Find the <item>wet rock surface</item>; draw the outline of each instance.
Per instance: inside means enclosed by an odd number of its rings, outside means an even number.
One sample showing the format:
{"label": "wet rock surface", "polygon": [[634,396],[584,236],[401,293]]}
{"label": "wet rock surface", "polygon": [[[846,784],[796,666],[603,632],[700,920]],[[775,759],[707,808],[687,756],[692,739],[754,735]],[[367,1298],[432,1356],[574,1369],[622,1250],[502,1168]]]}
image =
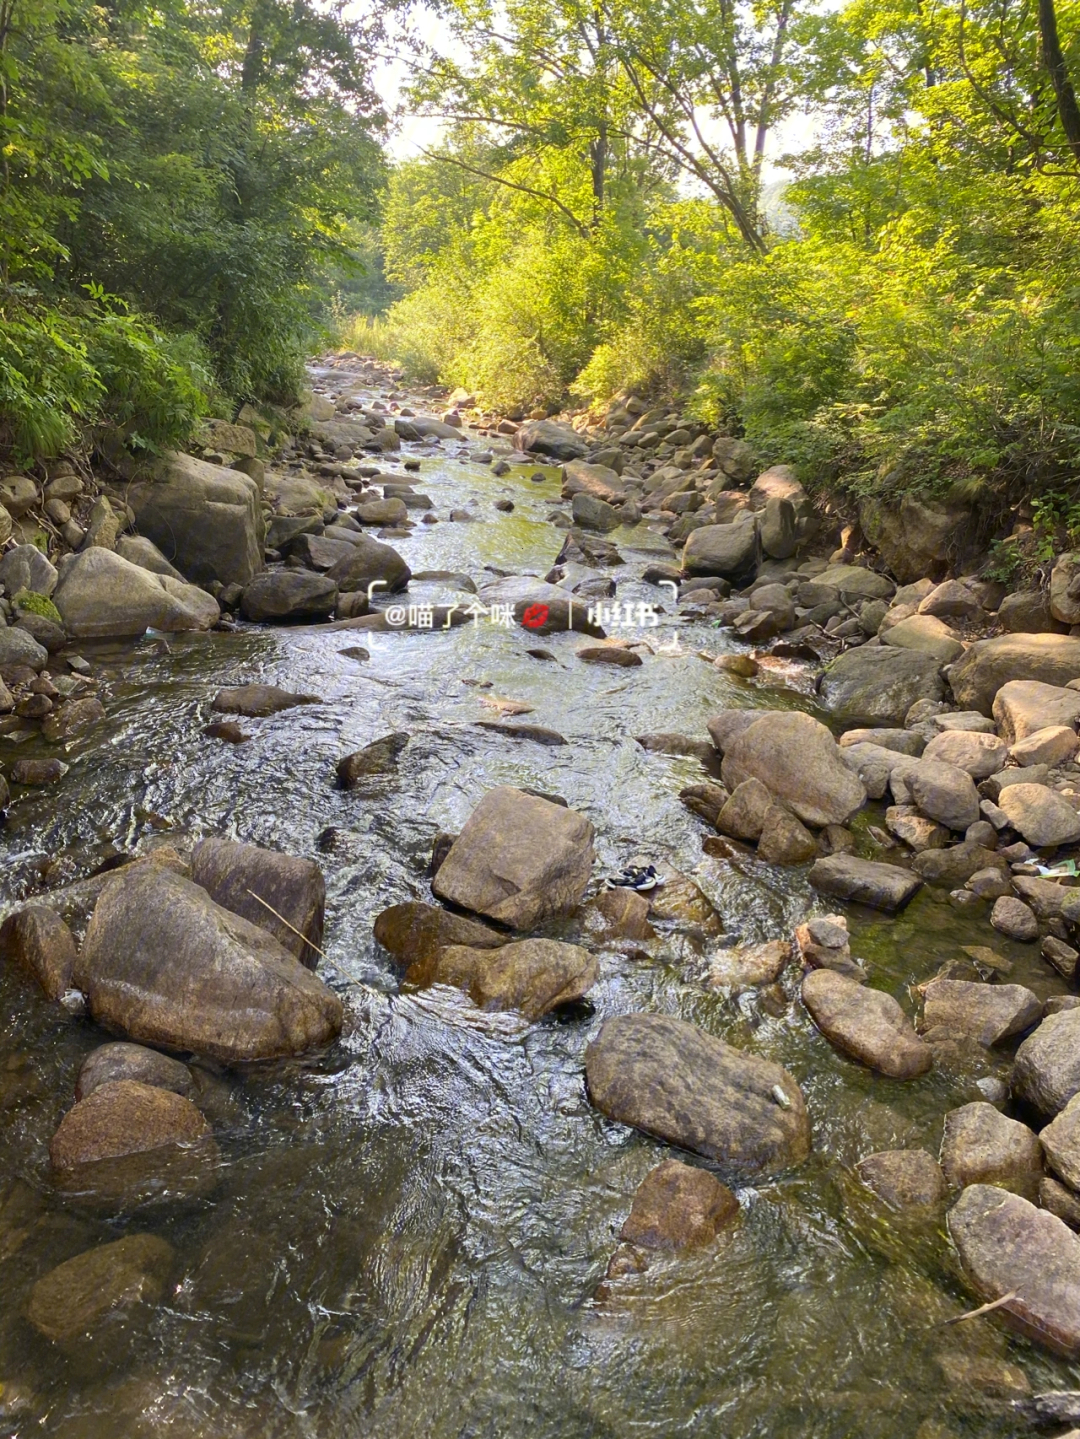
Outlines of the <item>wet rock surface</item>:
{"label": "wet rock surface", "polygon": [[848,1056],[891,1078],[905,1080],[920,1077],[932,1068],[933,1058],[930,1049],[917,1035],[913,1026],[895,999],[834,970],[818,969],[806,974],[802,986],[803,1002],[815,1023],[829,1041]]}

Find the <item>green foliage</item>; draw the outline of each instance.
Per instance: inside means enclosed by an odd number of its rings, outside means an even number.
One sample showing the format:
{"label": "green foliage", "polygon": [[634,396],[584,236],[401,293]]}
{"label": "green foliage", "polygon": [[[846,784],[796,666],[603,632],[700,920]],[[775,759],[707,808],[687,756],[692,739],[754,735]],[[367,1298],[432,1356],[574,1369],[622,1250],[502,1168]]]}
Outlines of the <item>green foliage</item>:
{"label": "green foliage", "polygon": [[[322,332],[327,276],[355,270],[358,235],[374,220],[385,170],[377,136],[383,120],[365,68],[381,19],[349,20],[339,0],[109,0],[0,0],[0,284],[7,326],[0,355],[0,425],[24,455],[55,453],[86,421],[118,423],[135,445],[177,441],[204,406],[212,386],[222,407],[247,399],[292,400],[299,386],[305,352]],[[121,301],[87,309],[86,294]]]}
{"label": "green foliage", "polygon": [[57,608],[51,599],[44,595],[31,591],[22,591],[15,598],[15,604],[17,608],[27,613],[31,613],[50,620],[62,627],[63,621]]}

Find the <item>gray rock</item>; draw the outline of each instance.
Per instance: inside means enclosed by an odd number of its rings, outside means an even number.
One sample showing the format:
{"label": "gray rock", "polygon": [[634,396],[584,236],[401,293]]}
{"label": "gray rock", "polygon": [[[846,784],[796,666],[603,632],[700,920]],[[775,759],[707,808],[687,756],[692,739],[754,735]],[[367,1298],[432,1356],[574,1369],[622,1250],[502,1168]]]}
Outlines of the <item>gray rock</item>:
{"label": "gray rock", "polygon": [[184,577],[166,558],[154,543],[144,536],[134,535],[120,535],[116,542],[115,551],[121,558],[153,573],[165,576],[177,581],[183,581]]}
{"label": "gray rock", "polygon": [[815,578],[815,584],[837,590],[846,600],[890,598],[893,594],[895,586],[885,576],[859,566],[841,564],[830,566]]}
{"label": "gray rock", "polygon": [[984,779],[1004,768],[1008,755],[1008,747],[996,735],[959,730],[948,730],[935,736],[927,745],[923,755],[923,759],[940,761],[966,771],[975,780]]}
{"label": "gray rock", "polygon": [[1067,687],[1037,681],[1015,680],[1004,684],[996,693],[993,703],[993,717],[998,724],[1003,742],[1011,746],[1049,726],[1063,726],[1074,730],[1080,717],[1080,693]]}
{"label": "gray rock", "polygon": [[910,1021],[892,996],[870,988],[843,974],[823,968],[810,971],[804,978],[802,988],[803,1002],[817,1026],[834,1046],[853,1059],[893,1079],[904,1080],[920,1077],[932,1068],[932,1052],[916,1033]]}
{"label": "gray rock", "polygon": [[1049,632],[1066,633],[1069,627],[1054,619],[1050,609],[1048,592],[1040,591],[1022,591],[1006,596],[1002,601],[997,612],[997,620],[1006,633],[1038,633]]}
{"label": "gray rock", "polygon": [[943,1025],[968,1035],[986,1047],[1026,1031],[1041,1019],[1042,1003],[1032,991],[1020,985],[980,983],[937,978],[924,991],[923,1029],[928,1029]]}
{"label": "gray rock", "polygon": [[1003,1115],[993,1104],[978,1100],[946,1113],[940,1158],[943,1173],[950,1186],[961,1188],[971,1184],[991,1184],[1034,1199],[1043,1172],[1042,1155],[1038,1136],[1027,1126]]}
{"label": "gray rock", "polygon": [[723,525],[706,525],[693,531],[686,541],[683,551],[683,568],[686,574],[718,576],[742,585],[753,579],[757,571],[760,555],[758,527],[756,518]]}
{"label": "gray rock", "polygon": [[549,456],[558,461],[569,461],[583,457],[587,450],[587,443],[569,426],[547,419],[525,422],[515,435],[513,442],[516,448],[527,453]]}
{"label": "gray rock", "polygon": [[1041,1131],[1039,1139],[1050,1168],[1073,1190],[1080,1189],[1080,1098],[1074,1096],[1054,1120]]}
{"label": "gray rock", "polygon": [[801,1163],[809,1154],[810,1134],[804,1099],[794,1079],[779,1065],[747,1054],[681,1020],[662,1015],[634,1013],[608,1019],[585,1053],[586,1080],[590,1101],[607,1116],[742,1173],[768,1172]]}
{"label": "gray rock", "polygon": [[951,834],[945,827],[920,815],[913,806],[890,806],[886,811],[886,828],[916,853],[931,849],[942,849],[948,842]]}
{"label": "gray rock", "polygon": [[851,855],[837,854],[820,859],[814,863],[809,876],[810,885],[819,891],[849,901],[861,903],[892,913],[904,908],[923,883],[918,876],[897,866],[861,859]]}
{"label": "gray rock", "polygon": [[1041,1115],[1052,1116],[1060,1112],[1080,1089],[1080,1010],[1073,1009],[1048,1016],[1017,1050],[1012,1077],[1013,1094],[1031,1105]]}
{"label": "gray rock", "polygon": [[994,928],[1008,937],[1020,942],[1031,942],[1038,937],[1038,922],[1034,913],[1029,906],[1019,899],[1004,895],[995,902],[991,915],[991,923]]}
{"label": "gray rock", "polygon": [[821,703],[839,718],[851,724],[884,725],[902,725],[908,710],[919,699],[939,700],[944,692],[937,661],[933,657],[904,649],[862,646],[843,653],[826,668],[820,683]]}
{"label": "gray rock", "polygon": [[48,662],[48,651],[25,630],[17,627],[0,627],[0,672],[17,667],[26,666],[40,672]]}
{"label": "gray rock", "polygon": [[954,631],[941,620],[925,614],[917,614],[904,618],[881,633],[884,645],[910,650],[933,657],[941,665],[949,665],[963,654],[963,647]]}
{"label": "gray rock", "polygon": [[123,497],[134,512],[136,532],[152,541],[171,564],[188,580],[201,585],[213,582],[247,584],[262,567],[265,532],[259,487],[248,475],[172,451],[142,463],[132,473]]}
{"label": "gray rock", "polygon": [[752,777],[738,785],[720,809],[715,820],[715,827],[721,833],[737,839],[756,843],[761,836],[766,817],[774,805],[773,796],[762,782]]}
{"label": "gray rock", "polygon": [[861,1182],[890,1207],[897,1210],[930,1206],[941,1202],[946,1196],[946,1186],[940,1165],[926,1150],[915,1149],[878,1152],[865,1157],[856,1164],[856,1172]]}
{"label": "gray rock", "polygon": [[923,814],[953,830],[964,831],[979,818],[979,797],[970,774],[954,765],[924,757],[903,778],[917,806]]}
{"label": "gray rock", "polygon": [[266,570],[244,587],[240,602],[241,611],[246,618],[254,622],[326,618],[334,609],[338,595],[337,583],[325,576],[294,569]]}
{"label": "gray rock", "polygon": [[149,628],[165,632],[207,630],[219,620],[220,612],[216,599],[194,585],[155,574],[98,546],[65,560],[53,598],[68,634],[74,638],[115,638],[139,636]]}
{"label": "gray rock", "polygon": [[774,494],[766,500],[760,522],[760,534],[762,550],[771,558],[782,560],[794,554],[798,544],[798,527],[795,507],[790,499]]}
{"label": "gray rock", "polygon": [[532,620],[539,612],[537,606],[547,613],[541,624],[530,623],[528,632],[537,636],[572,631],[600,638],[606,638],[604,629],[589,619],[589,604],[558,586],[538,579],[510,576],[481,587],[480,598],[486,606],[497,603],[511,605],[516,622],[520,624],[527,610],[533,610]]}
{"label": "gray rock", "polygon": [[264,929],[214,903],[205,889],[155,864],[122,870],[103,890],[94,910],[79,957],[78,977],[96,1022],[143,1043],[205,1054],[230,1064],[301,1054],[329,1043],[340,1033],[343,1016],[340,1000]]}
{"label": "gray rock", "polygon": [[588,529],[606,532],[616,529],[621,523],[621,518],[612,506],[605,501],[582,491],[574,495],[572,503],[572,516],[574,523]]}
{"label": "gray rock", "polygon": [[58,579],[57,570],[35,545],[21,544],[6,552],[0,560],[0,582],[4,587],[8,596],[13,598],[21,589],[51,597]]}
{"label": "gray rock", "polygon": [[593,868],[593,826],[579,813],[504,785],[488,792],[470,816],[432,882],[433,893],[444,901],[517,929],[530,929],[545,919],[573,912],[582,900]]}
{"label": "gray rock", "polygon": [[325,904],[325,884],[321,870],[313,861],[252,845],[214,837],[201,841],[192,852],[191,869],[193,882],[205,889],[215,903],[266,931],[310,970],[317,968],[323,935]]}
{"label": "gray rock", "polygon": [[830,730],[807,714],[794,711],[763,716],[727,744],[722,765],[723,780],[733,794],[746,779],[757,778],[804,823],[817,827],[844,823],[865,804],[866,794],[863,785],[842,760]]}
{"label": "gray rock", "polygon": [[940,849],[925,850],[914,857],[911,868],[926,882],[934,886],[954,888],[963,885],[976,874],[983,870],[994,869],[1001,873],[1007,873],[1007,861],[994,852],[985,849],[976,843],[966,840],[960,844]]}
{"label": "gray rock", "polygon": [[948,1215],[948,1227],[966,1278],[982,1301],[995,1302],[1013,1294],[998,1310],[1022,1334],[1071,1359],[1080,1354],[1080,1241],[1062,1221],[1019,1196],[991,1186],[974,1185],[967,1188]]}
{"label": "gray rock", "polygon": [[186,1065],[153,1049],[126,1042],[113,1042],[98,1046],[85,1059],[79,1072],[75,1092],[76,1100],[82,1100],[103,1085],[126,1079],[153,1087],[165,1089],[190,1098],[194,1089],[191,1072]]}
{"label": "gray rock", "polygon": [[218,713],[240,714],[250,717],[265,717],[297,706],[321,703],[318,697],[290,692],[271,685],[251,684],[242,686],[225,688],[218,691],[210,707]]}
{"label": "gray rock", "polygon": [[343,593],[360,590],[366,591],[372,584],[376,584],[375,594],[393,594],[405,588],[411,577],[411,570],[402,557],[393,548],[363,534],[352,548],[332,565],[327,574]]}
{"label": "gray rock", "polygon": [[1043,785],[1021,784],[1012,785],[1002,790],[998,803],[1008,818],[1010,824],[1029,844],[1038,848],[1074,843],[1080,839],[1080,814],[1063,796]]}
{"label": "gray rock", "polygon": [[840,737],[839,744],[842,749],[861,744],[868,744],[886,749],[898,754],[913,758],[921,757],[927,742],[923,735],[911,730],[898,728],[864,728],[850,729]]}
{"label": "gray rock", "polygon": [[[997,692],[1008,682],[1025,680],[1036,681],[1058,687],[1065,685],[1080,673],[1080,637],[1051,634],[1006,634],[994,638],[975,642],[950,670],[949,682],[958,705],[990,715]],[[1008,743],[1011,737],[1003,733]]]}

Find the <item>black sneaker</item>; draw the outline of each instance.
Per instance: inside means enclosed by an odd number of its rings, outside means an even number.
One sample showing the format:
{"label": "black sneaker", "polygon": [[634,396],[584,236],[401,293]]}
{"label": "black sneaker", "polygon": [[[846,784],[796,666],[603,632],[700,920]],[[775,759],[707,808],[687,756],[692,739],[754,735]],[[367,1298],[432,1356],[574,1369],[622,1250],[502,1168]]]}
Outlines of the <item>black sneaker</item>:
{"label": "black sneaker", "polygon": [[663,878],[657,874],[655,866],[651,865],[643,868],[625,868],[618,877],[608,877],[607,884],[609,888],[623,887],[630,888],[640,893],[648,892],[663,884]]}

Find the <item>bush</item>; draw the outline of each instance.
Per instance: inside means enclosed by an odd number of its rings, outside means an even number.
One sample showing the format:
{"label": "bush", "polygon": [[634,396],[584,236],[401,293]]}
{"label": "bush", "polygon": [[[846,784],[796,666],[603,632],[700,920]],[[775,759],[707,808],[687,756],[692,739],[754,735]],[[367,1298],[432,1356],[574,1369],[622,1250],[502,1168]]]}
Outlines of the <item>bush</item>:
{"label": "bush", "polygon": [[96,426],[115,426],[131,446],[152,450],[183,444],[209,406],[209,373],[200,349],[192,337],[171,338],[137,316],[101,304],[61,308],[23,296],[0,304],[0,444],[24,465],[88,441]]}

